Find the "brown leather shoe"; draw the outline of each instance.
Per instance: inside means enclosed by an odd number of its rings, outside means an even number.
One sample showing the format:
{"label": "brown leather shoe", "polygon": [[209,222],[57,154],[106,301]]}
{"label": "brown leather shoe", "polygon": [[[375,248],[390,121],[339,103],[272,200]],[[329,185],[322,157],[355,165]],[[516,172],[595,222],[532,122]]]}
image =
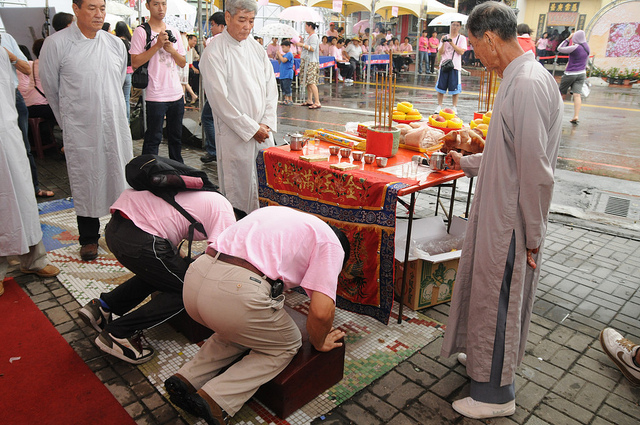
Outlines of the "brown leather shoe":
{"label": "brown leather shoe", "polygon": [[205,419],[208,425],[226,425],[227,414],[207,393],[202,390],[198,390],[196,394],[188,394],[185,398],[185,410],[195,416]]}
{"label": "brown leather shoe", "polygon": [[48,263],[45,267],[39,270],[33,270],[21,269],[21,272],[25,274],[36,274],[39,276],[44,278],[53,277],[57,276],[60,273],[60,269]]}
{"label": "brown leather shoe", "polygon": [[98,256],[98,244],[89,244],[85,245],[82,245],[80,249],[80,255],[82,260],[85,261],[91,261],[97,258]]}

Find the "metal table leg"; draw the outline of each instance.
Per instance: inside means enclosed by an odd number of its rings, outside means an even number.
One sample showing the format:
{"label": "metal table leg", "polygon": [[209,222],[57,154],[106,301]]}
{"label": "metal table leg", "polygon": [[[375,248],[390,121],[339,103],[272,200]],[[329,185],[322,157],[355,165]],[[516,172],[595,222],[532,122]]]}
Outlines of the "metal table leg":
{"label": "metal table leg", "polygon": [[409,212],[407,234],[407,239],[405,248],[405,252],[402,283],[400,298],[400,302],[398,320],[398,324],[402,324],[402,320],[404,305],[403,303],[406,290],[408,271],[408,264],[409,252],[411,241],[412,225],[414,213],[416,198],[415,192],[411,194],[411,200],[409,206]]}

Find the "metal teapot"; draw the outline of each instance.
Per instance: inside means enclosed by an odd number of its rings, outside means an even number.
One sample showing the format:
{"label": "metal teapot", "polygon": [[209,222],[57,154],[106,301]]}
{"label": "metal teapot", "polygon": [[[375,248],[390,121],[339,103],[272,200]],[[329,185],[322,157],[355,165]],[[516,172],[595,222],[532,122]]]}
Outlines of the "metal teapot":
{"label": "metal teapot", "polygon": [[[306,144],[309,139],[302,134],[298,133],[294,133],[292,134],[288,134],[284,136],[284,140],[290,145],[290,151],[301,151]],[[287,137],[289,138],[287,141]]]}

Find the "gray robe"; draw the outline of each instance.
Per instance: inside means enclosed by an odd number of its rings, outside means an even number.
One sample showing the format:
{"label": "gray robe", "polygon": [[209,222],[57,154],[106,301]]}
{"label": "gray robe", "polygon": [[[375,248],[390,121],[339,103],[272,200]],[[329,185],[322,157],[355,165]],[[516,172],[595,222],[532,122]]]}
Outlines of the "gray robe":
{"label": "gray robe", "polygon": [[71,26],[46,38],[41,52],[39,73],[46,97],[63,131],[67,168],[77,216],[98,218],[109,213],[109,208],[126,187],[124,167],[132,157],[132,139],[126,114],[124,97],[122,88],[126,77],[127,59],[126,48],[120,39],[104,31],[98,31],[94,39],[86,39],[75,22]]}
{"label": "gray robe", "polygon": [[251,37],[239,42],[232,37],[226,29],[213,39],[203,53],[200,62],[203,83],[212,111],[215,122],[215,127],[218,177],[220,186],[224,194],[234,207],[248,213],[259,208],[256,157],[260,150],[275,145],[271,136],[263,143],[258,143],[253,137],[262,123],[268,125],[273,132],[277,131],[277,109],[278,91],[273,68],[264,48]]}
{"label": "gray robe", "polygon": [[[510,290],[505,335],[505,353],[500,385],[511,384],[524,353],[542,256],[542,249],[554,184],[554,173],[561,134],[563,107],[557,83],[529,52],[512,61],[505,70],[495,102],[484,153],[465,157],[460,162],[467,176],[478,176],[476,191],[471,210],[453,295],[449,319],[441,353],[445,357],[457,352],[467,352],[467,373],[477,382],[489,382],[494,343],[499,297],[511,236],[515,233],[516,255]],[[540,252],[534,257],[538,266],[535,270],[526,265],[526,250],[540,247]]]}
{"label": "gray robe", "polygon": [[39,220],[39,214],[35,196],[25,147],[21,132],[18,126],[18,115],[15,105],[15,88],[13,80],[13,70],[7,53],[4,48],[0,48],[0,197],[1,201],[0,206],[0,257],[29,253],[29,248],[39,243],[42,238],[42,232]]}

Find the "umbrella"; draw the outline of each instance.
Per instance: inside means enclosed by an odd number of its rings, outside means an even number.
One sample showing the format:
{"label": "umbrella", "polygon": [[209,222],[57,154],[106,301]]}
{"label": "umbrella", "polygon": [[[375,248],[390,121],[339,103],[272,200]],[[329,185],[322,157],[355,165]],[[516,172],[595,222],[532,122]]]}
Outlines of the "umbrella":
{"label": "umbrella", "polygon": [[310,7],[304,6],[295,6],[284,9],[279,15],[279,19],[283,20],[311,22],[322,22],[323,20],[320,14]]}
{"label": "umbrella", "polygon": [[135,11],[127,6],[120,2],[112,1],[106,1],[106,13],[114,15],[123,16],[129,16],[134,15]]}
{"label": "umbrella", "polygon": [[457,13],[445,13],[433,19],[427,26],[448,26],[454,21],[461,21],[463,25],[467,23],[468,16],[463,14]]}
{"label": "umbrella", "polygon": [[273,23],[275,24],[270,24],[263,27],[256,32],[257,35],[262,37],[266,39],[275,38],[291,38],[298,37],[299,33],[291,26],[279,23]]}
{"label": "umbrella", "polygon": [[194,25],[190,23],[186,20],[180,17],[172,15],[165,15],[164,20],[165,24],[175,27],[177,29],[181,32],[188,33],[193,31]]}
{"label": "umbrella", "polygon": [[436,0],[426,0],[424,4],[425,9],[427,14],[434,14],[438,15],[448,13],[455,13],[457,12],[456,8],[450,7],[445,5],[441,3]]}
{"label": "umbrella", "polygon": [[[343,16],[347,16],[355,12],[370,11],[371,9],[371,0],[344,0],[342,3],[342,7],[341,12]],[[333,7],[333,0],[308,0],[307,5],[311,7],[320,7],[325,8],[331,10]]]}
{"label": "umbrella", "polygon": [[269,0],[269,4],[273,4],[278,5],[285,7],[296,6],[294,5],[299,5],[303,2],[299,0]]}
{"label": "umbrella", "polygon": [[392,16],[392,7],[398,7],[398,16],[412,14],[418,17],[420,16],[420,12],[422,8],[422,0],[405,0],[402,2],[395,0],[380,0],[376,2],[375,13],[381,15],[385,20],[389,20]]}
{"label": "umbrella", "polygon": [[369,28],[370,24],[368,19],[364,20],[362,20],[354,24],[352,32],[355,34],[359,34],[360,32],[364,32],[365,29]]}

